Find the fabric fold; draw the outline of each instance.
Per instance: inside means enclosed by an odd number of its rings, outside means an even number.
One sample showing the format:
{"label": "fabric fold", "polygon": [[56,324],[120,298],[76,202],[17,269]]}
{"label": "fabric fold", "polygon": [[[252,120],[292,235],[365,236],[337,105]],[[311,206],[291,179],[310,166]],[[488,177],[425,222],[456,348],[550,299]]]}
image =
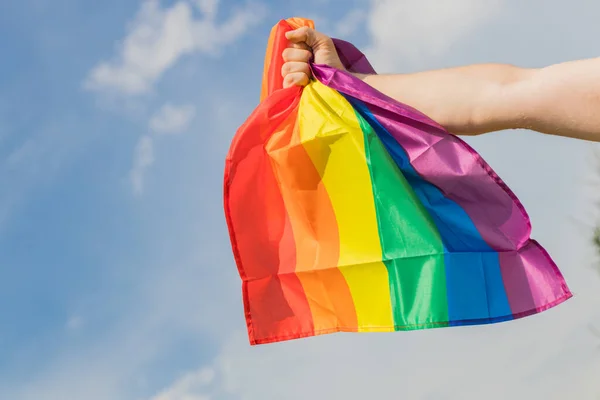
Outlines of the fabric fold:
{"label": "fabric fold", "polygon": [[554,307],[572,296],[562,274],[546,250],[530,236],[530,218],[516,196],[476,151],[423,113],[387,97],[350,73],[377,73],[363,53],[348,41],[334,40],[339,55],[347,71],[339,71],[325,65],[310,64],[315,78],[305,87],[282,88],[281,67],[286,32],[301,26],[315,27],[310,20],[295,18],[281,21],[273,27],[267,47],[260,103],[236,133],[226,159],[224,182],[224,209],[236,265],[240,276],[249,341],[252,345],[289,340],[336,332],[380,332],[494,323],[525,317]]}

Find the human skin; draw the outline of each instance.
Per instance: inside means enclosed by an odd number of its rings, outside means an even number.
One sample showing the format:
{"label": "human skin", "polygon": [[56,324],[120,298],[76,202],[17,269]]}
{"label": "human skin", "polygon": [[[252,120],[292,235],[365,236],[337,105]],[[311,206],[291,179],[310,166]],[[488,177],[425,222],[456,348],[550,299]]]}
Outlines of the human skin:
{"label": "human skin", "polygon": [[[600,57],[561,63],[539,68],[523,68],[506,64],[479,64],[407,74],[355,75],[374,88],[388,96],[419,110],[446,128],[449,132],[459,135],[476,135],[500,130],[527,129],[542,133],[592,141],[600,141]],[[331,38],[306,26],[285,34],[291,45],[283,51],[284,62],[281,73],[284,78],[284,87],[309,84],[311,77],[309,62],[328,65],[335,68],[344,69]]]}

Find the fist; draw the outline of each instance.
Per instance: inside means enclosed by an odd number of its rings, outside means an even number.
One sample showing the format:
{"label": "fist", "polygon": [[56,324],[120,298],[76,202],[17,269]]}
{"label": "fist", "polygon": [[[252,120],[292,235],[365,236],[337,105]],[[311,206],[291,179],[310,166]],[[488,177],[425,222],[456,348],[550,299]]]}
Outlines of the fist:
{"label": "fist", "polygon": [[308,27],[303,27],[286,33],[286,37],[290,42],[290,46],[284,50],[282,55],[284,62],[281,73],[283,77],[283,87],[285,88],[296,85],[303,86],[307,85],[312,77],[309,64],[312,59],[315,64],[324,64],[344,71],[344,69],[331,38]]}

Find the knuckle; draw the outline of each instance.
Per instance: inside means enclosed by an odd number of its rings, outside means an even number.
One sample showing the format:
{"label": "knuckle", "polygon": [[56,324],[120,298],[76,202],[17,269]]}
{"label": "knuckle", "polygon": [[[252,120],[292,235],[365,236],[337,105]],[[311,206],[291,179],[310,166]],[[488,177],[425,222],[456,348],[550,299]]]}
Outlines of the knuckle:
{"label": "knuckle", "polygon": [[284,87],[286,87],[294,85],[295,81],[293,75],[288,75],[284,77],[283,83]]}

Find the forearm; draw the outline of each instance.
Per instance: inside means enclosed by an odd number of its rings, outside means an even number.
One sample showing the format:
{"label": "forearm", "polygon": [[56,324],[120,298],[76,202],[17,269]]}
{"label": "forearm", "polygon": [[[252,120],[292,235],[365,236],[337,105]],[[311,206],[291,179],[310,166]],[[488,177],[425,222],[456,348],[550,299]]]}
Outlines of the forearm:
{"label": "forearm", "polygon": [[[426,114],[451,132],[456,134],[471,135],[483,133],[487,131],[504,129],[499,121],[492,122],[491,117],[487,111],[490,107],[486,105],[503,86],[521,79],[526,70],[521,69],[507,65],[491,64],[482,64],[407,74],[371,75],[355,74],[373,87],[383,93]],[[486,121],[482,120],[481,115],[486,115]]]}
{"label": "forearm", "polygon": [[424,112],[454,134],[471,135],[506,129],[526,128],[546,133],[591,140],[600,141],[600,58],[559,64],[539,69],[528,69],[496,64],[476,65],[410,74],[360,76],[367,83],[389,96]]}

